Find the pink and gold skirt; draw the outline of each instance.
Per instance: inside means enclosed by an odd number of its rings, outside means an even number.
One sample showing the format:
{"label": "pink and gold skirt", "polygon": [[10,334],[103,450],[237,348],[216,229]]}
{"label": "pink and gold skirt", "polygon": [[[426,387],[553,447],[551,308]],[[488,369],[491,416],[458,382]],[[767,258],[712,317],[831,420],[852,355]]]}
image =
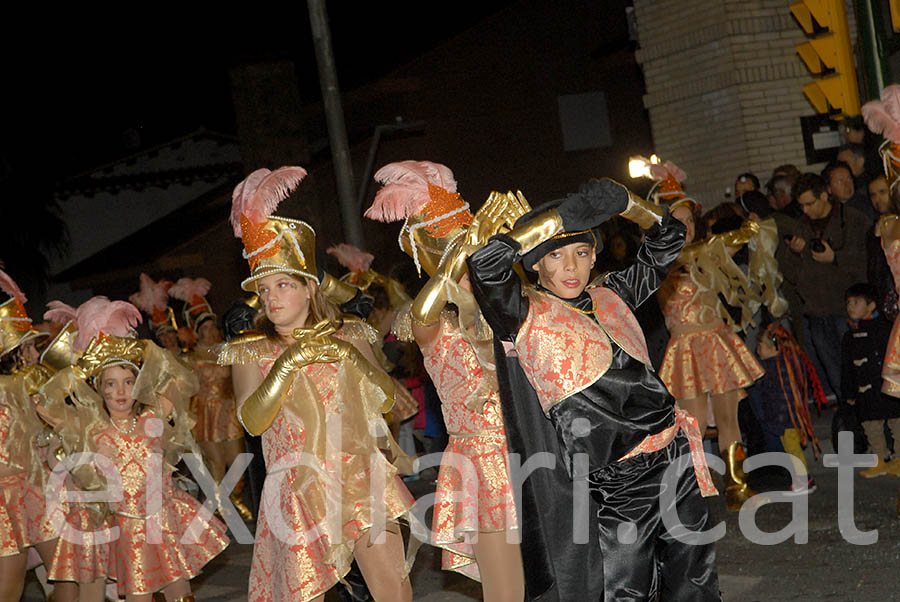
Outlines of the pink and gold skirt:
{"label": "pink and gold skirt", "polygon": [[517,514],[508,468],[508,453],[505,435],[499,432],[481,434],[453,433],[443,454],[438,476],[432,525],[434,544],[442,548],[442,569],[458,572],[480,582],[480,576],[471,539],[476,532],[501,532],[517,528]]}
{"label": "pink and gold skirt", "polygon": [[679,400],[696,398],[706,394],[715,395],[748,387],[765,373],[763,368],[741,339],[722,322],[708,327],[687,327],[683,332],[673,330],[659,374],[671,394]]}
{"label": "pink and gold skirt", "polygon": [[193,436],[199,442],[222,442],[235,439],[243,439],[243,430],[237,418],[234,400],[198,395],[191,401],[191,410],[196,416],[197,421],[192,431]]}
{"label": "pink and gold skirt", "polygon": [[99,506],[91,504],[71,504],[66,512],[65,520],[54,553],[53,561],[48,570],[48,579],[55,581],[71,581],[79,583],[92,583],[102,578],[115,579],[115,561],[112,551],[113,532],[110,527],[113,518],[104,512]]}
{"label": "pink and gold skirt", "polygon": [[58,535],[45,513],[45,501],[42,488],[32,483],[22,473],[0,478],[0,557],[16,555],[33,545],[54,539]]}

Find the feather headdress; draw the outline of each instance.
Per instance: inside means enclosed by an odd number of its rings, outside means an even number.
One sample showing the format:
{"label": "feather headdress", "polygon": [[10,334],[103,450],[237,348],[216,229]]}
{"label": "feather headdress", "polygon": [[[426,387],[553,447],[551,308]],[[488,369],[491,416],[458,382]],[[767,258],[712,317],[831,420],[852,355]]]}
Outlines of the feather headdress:
{"label": "feather headdress", "polygon": [[172,286],[172,282],[168,280],[155,281],[145,273],[141,273],[139,278],[140,286],[139,291],[129,296],[129,301],[141,310],[150,315],[160,311],[164,312],[168,304],[168,290]]}
{"label": "feather headdress", "polygon": [[881,99],[867,102],[862,106],[861,111],[867,126],[873,133],[882,135],[893,144],[900,144],[900,85],[892,84],[882,90]]}
{"label": "feather headdress", "polygon": [[80,349],[86,349],[90,341],[102,333],[108,335],[125,338],[131,336],[133,329],[143,320],[140,311],[131,303],[124,301],[112,301],[104,296],[97,296],[90,299],[78,307],[76,311],[76,321],[78,328],[78,333],[75,340],[75,348]]}
{"label": "feather headdress", "polygon": [[2,290],[21,304],[27,303],[27,298],[12,278],[4,271],[0,269],[0,290]]}
{"label": "feather headdress", "polygon": [[365,216],[376,221],[390,222],[404,219],[423,210],[425,206],[434,200],[431,193],[432,187],[437,187],[451,194],[457,193],[457,183],[450,169],[441,164],[424,161],[407,160],[388,164],[377,171],[373,178],[383,186],[378,192],[371,207],[365,212]]}
{"label": "feather headdress", "polygon": [[659,204],[668,206],[671,211],[678,205],[688,202],[695,205],[699,205],[696,201],[686,195],[682,184],[687,178],[686,173],[670,160],[659,164],[650,164],[649,168],[651,178],[655,180],[655,184],[648,194],[648,198],[652,198]]}
{"label": "feather headdress", "polygon": [[345,243],[331,246],[326,252],[336,258],[341,265],[353,272],[365,272],[369,269],[374,259],[374,255],[363,251],[352,245]]}
{"label": "feather headdress", "polygon": [[177,299],[187,302],[191,302],[196,298],[202,298],[208,293],[211,287],[211,282],[204,278],[197,278],[195,279],[184,277],[178,280],[168,291],[169,295]]}
{"label": "feather headdress", "polygon": [[232,210],[230,216],[230,222],[233,228],[235,236],[241,238],[243,234],[242,217],[257,226],[261,225],[275,210],[280,202],[286,198],[306,176],[307,172],[304,168],[297,166],[287,166],[271,171],[264,168],[254,171],[244,180],[235,187],[232,196]]}
{"label": "feather headdress", "polygon": [[47,303],[48,308],[45,312],[43,318],[56,325],[63,325],[76,318],[76,309],[73,307],[59,300],[54,300]]}

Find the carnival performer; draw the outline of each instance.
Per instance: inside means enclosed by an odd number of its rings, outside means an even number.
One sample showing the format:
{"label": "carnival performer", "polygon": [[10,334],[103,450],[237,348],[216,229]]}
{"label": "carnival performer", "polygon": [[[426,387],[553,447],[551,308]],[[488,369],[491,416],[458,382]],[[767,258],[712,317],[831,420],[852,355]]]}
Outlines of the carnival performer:
{"label": "carnival performer", "polygon": [[507,532],[517,529],[515,502],[509,474],[509,461],[498,391],[490,331],[476,333],[477,310],[466,273],[465,258],[503,225],[510,227],[524,210],[518,202],[511,209],[506,195],[493,195],[473,218],[461,196],[450,168],[426,161],[405,161],[386,165],[374,175],[382,186],[366,216],[381,221],[405,221],[399,237],[401,248],[431,277],[414,301],[401,309],[395,322],[395,332],[401,340],[415,340],[423,354],[425,366],[437,390],[449,436],[438,473],[432,528],[434,544],[442,547],[442,569],[457,571],[482,583],[484,601],[523,601],[524,597],[524,578],[517,536],[512,540]]}
{"label": "carnival performer", "polygon": [[[231,367],[217,364],[217,350],[224,340],[217,324],[217,318],[206,298],[211,286],[206,278],[181,278],[167,290],[170,296],[185,302],[183,313],[184,321],[196,342],[185,358],[191,366],[199,381],[199,389],[191,401],[191,410],[197,421],[192,432],[203,453],[211,475],[218,485],[224,477],[227,469],[244,450],[243,430],[237,419],[231,373]],[[244,482],[241,478],[228,498],[244,520],[253,520],[253,514],[244,503],[242,496]]]}
{"label": "carnival performer", "polygon": [[251,434],[261,434],[268,472],[257,524],[248,598],[255,601],[322,600],[325,593],[348,571],[351,560],[355,558],[376,601],[408,601],[413,598],[397,520],[408,513],[413,501],[385,453],[397,464],[404,460],[380,416],[393,403],[392,381],[376,364],[370,348],[373,332],[361,322],[340,315],[336,306],[322,295],[315,263],[315,232],[303,221],[271,215],[307,173],[301,167],[283,167],[273,172],[263,168],[250,174],[234,191],[231,223],[242,242],[252,272],[241,287],[258,295],[263,308],[257,328],[263,334],[238,336],[226,345],[218,357],[221,364],[231,364],[240,421]]}
{"label": "carnival performer", "polygon": [[176,357],[181,353],[178,336],[178,325],[173,311],[168,302],[169,297],[168,292],[173,283],[166,279],[155,281],[146,274],[142,272],[139,277],[139,291],[129,296],[129,301],[137,307],[149,317],[149,325],[153,336],[158,344]]}
{"label": "carnival performer", "polygon": [[[861,110],[867,126],[873,133],[882,135],[885,140],[880,148],[885,176],[889,186],[889,193],[894,204],[900,203],[900,121],[900,84],[891,84],[882,90],[881,99],[865,103]],[[893,277],[896,289],[900,292],[900,215],[893,213],[880,216],[875,232],[881,239],[882,248]],[[895,397],[900,397],[900,316],[894,320],[884,358],[882,375],[883,379],[882,391],[886,394]]]}
{"label": "carnival performer", "polygon": [[[44,429],[31,400],[36,376],[41,378],[37,369],[39,354],[34,344],[44,336],[33,328],[24,306],[27,298],[12,278],[0,269],[0,287],[10,298],[0,305],[0,602],[18,602],[24,587],[29,548],[36,549],[45,567],[50,568],[58,532],[45,512],[44,493],[47,467],[41,453],[35,446]],[[54,587],[56,600],[73,601],[77,596],[77,588],[72,584],[60,584]]]}
{"label": "carnival performer", "polygon": [[[186,408],[198,385],[195,376],[178,360],[152,342],[133,338],[133,329],[141,320],[139,309],[129,303],[96,296],[78,307],[76,318],[78,329],[74,347],[85,350],[76,365],[59,371],[40,389],[47,409],[41,415],[53,422],[63,440],[65,452],[95,452],[94,467],[110,481],[110,472],[121,485],[120,496],[111,494],[109,504],[119,536],[112,544],[118,593],[129,602],[149,602],[156,591],[163,591],[169,602],[194,600],[189,583],[209,561],[229,545],[224,525],[195,499],[174,485],[171,473],[182,452],[191,449],[190,428],[194,425]],[[77,464],[65,463],[67,470],[77,469]],[[75,406],[65,404],[68,397]],[[66,450],[67,442],[75,442]]]}
{"label": "carnival performer", "polygon": [[[535,451],[557,452],[572,480],[569,487],[577,492],[589,489],[598,510],[586,520],[596,520],[599,534],[592,548],[562,565],[544,560],[569,552],[580,533],[556,533],[570,507],[557,507],[542,517],[544,541],[534,547],[522,546],[529,597],[535,599],[555,584],[559,600],[601,599],[611,602],[625,599],[720,600],[713,545],[690,542],[666,528],[662,515],[676,511],[685,531],[702,531],[709,520],[705,495],[716,494],[706,467],[696,420],[677,406],[650,365],[644,337],[631,309],[648,299],[662,282],[684,243],[684,226],[664,211],[644,201],[616,182],[606,179],[587,183],[580,192],[538,207],[521,216],[512,232],[497,235],[468,258],[469,273],[476,298],[499,343],[495,345],[504,416],[511,431],[508,408],[514,408],[517,428],[531,428],[527,436],[545,446],[544,450],[526,448],[523,463]],[[647,229],[634,266],[608,274],[589,288],[590,273],[601,241],[596,228],[616,213]],[[540,430],[535,410],[540,409],[555,429],[558,441],[555,448]],[[602,573],[603,594],[583,589],[584,572]],[[537,275],[537,285],[524,287],[515,269],[516,264]],[[539,498],[554,498],[553,489],[533,492]],[[571,592],[572,582],[583,588]]]}
{"label": "carnival performer", "polygon": [[700,241],[695,236],[697,203],[685,194],[682,187],[685,173],[669,161],[651,166],[651,173],[658,181],[655,195],[661,204],[668,205],[670,214],[686,226],[686,245],[657,296],[670,336],[659,375],[679,406],[697,418],[701,432],[705,431],[711,409],[718,436],[718,449],[726,461],[725,496],[727,510],[736,510],[755,493],[749,486],[742,467],[745,456],[738,420],[738,402],[747,395],[745,390],[765,372],[758,360],[726,322],[734,322],[719,300],[719,292],[727,294],[728,300],[741,309],[740,328],[747,324],[759,305],[740,304],[738,288],[752,289],[752,284],[729,256],[760,231],[757,222],[747,221],[739,230]]}

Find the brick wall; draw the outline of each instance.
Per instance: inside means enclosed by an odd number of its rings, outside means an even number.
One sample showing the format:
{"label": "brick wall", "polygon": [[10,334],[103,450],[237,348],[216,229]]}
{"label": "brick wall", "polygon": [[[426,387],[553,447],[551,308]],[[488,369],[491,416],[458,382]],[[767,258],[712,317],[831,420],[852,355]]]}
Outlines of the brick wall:
{"label": "brick wall", "polygon": [[[688,192],[709,208],[724,201],[726,188],[732,187],[736,175],[751,170],[765,183],[774,167],[790,162],[805,170],[819,170],[822,165],[806,166],[799,117],[816,113],[802,93],[802,86],[813,79],[796,52],[796,45],[805,41],[805,35],[790,13],[790,2],[783,0],[634,0],[640,46],[636,57],[643,70],[646,84],[644,104],[649,111],[656,152],[664,159],[672,160],[686,171]],[[851,2],[846,2],[851,35],[855,30],[855,17]]]}

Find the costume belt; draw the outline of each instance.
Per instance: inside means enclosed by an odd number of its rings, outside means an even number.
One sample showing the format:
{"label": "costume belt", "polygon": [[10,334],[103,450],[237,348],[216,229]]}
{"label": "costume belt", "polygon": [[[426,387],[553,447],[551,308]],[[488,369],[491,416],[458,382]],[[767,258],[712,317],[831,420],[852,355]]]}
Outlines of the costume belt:
{"label": "costume belt", "polygon": [[698,422],[696,418],[680,408],[675,407],[675,421],[673,425],[655,434],[647,436],[636,446],[618,461],[622,461],[642,453],[650,453],[664,448],[673,440],[679,430],[683,430],[689,441],[692,462],[696,478],[703,497],[713,496],[718,494],[711,477],[707,464]]}
{"label": "costume belt", "polygon": [[448,432],[448,436],[459,438],[467,438],[480,437],[502,439],[506,439],[506,435],[503,431],[499,430],[497,431],[467,432]]}

